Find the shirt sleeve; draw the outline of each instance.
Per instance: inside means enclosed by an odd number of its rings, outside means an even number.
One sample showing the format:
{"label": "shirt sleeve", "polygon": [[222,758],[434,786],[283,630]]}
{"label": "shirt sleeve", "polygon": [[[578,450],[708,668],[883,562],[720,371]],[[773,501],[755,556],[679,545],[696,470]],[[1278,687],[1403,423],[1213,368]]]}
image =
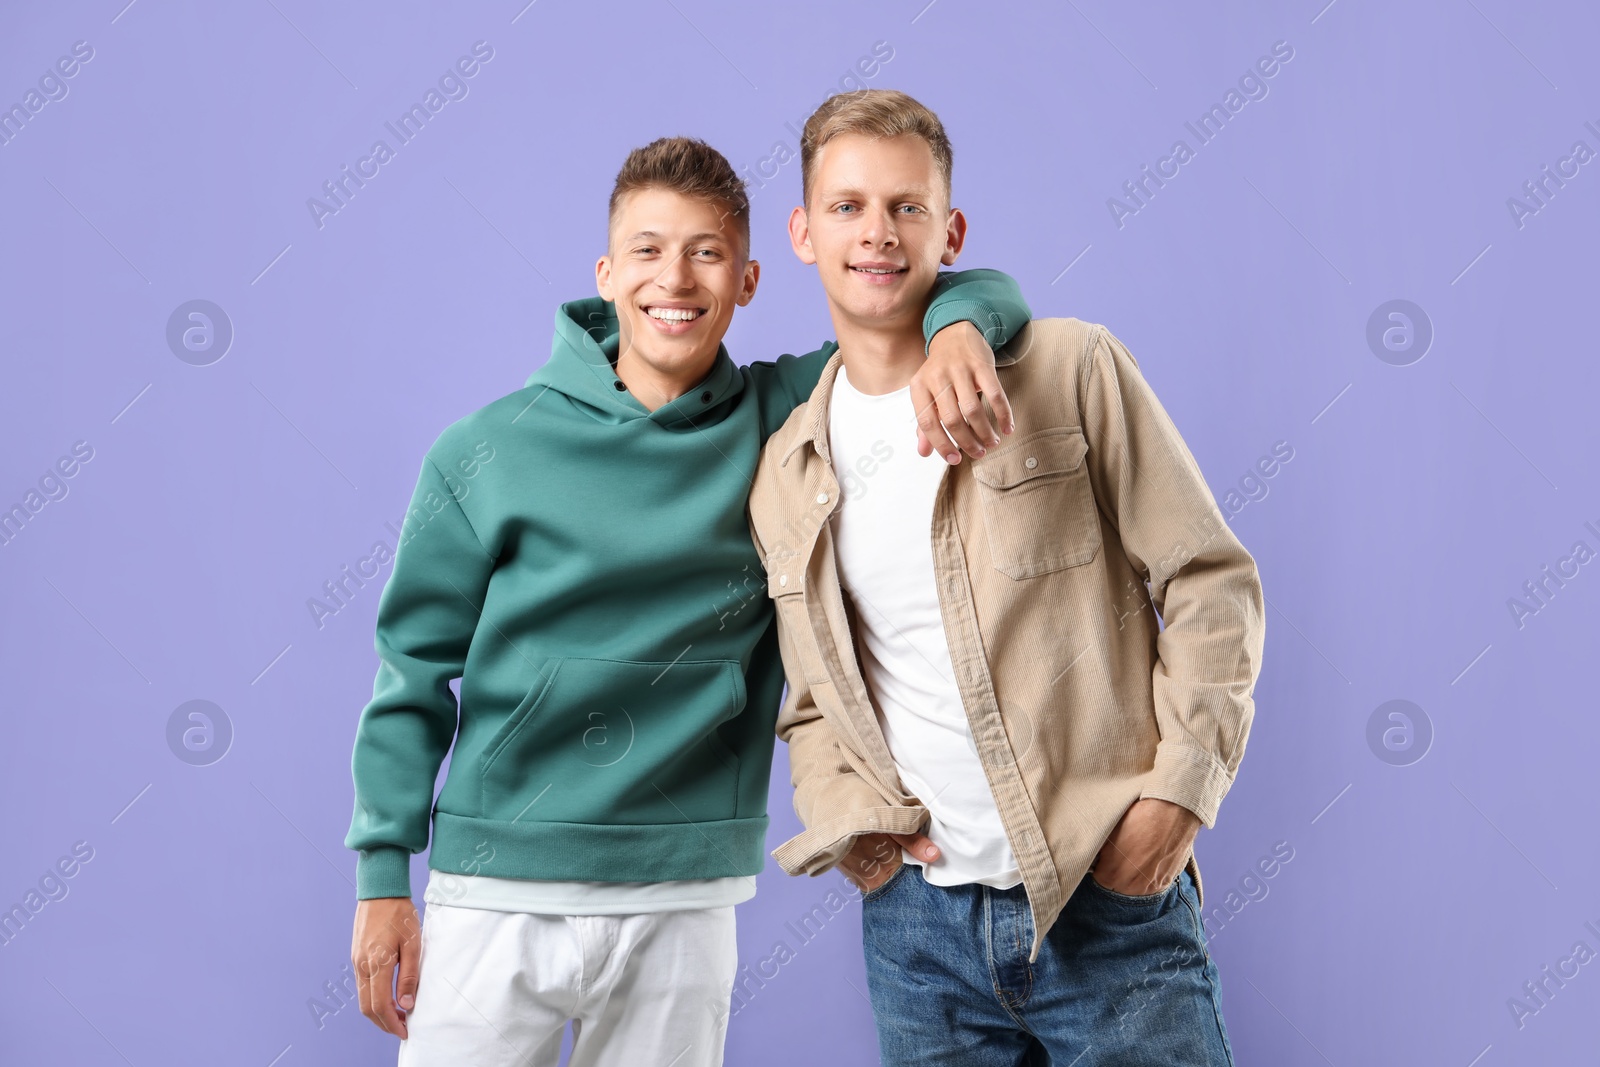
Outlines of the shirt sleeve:
{"label": "shirt sleeve", "polygon": [[[925,347],[940,330],[961,321],[973,322],[994,350],[1008,342],[1033,316],[1014,278],[1000,270],[976,269],[957,272],[940,273],[924,321]],[[838,346],[831,340],[817,350],[803,356],[783,355],[772,361],[751,362],[746,368],[751,387],[755,388],[762,410],[763,440],[783,424],[794,409],[807,401],[821,376],[822,369]]]}
{"label": "shirt sleeve", "polygon": [[[773,858],[788,875],[819,875],[834,867],[847,854],[860,834],[871,832],[916,833],[924,828],[928,812],[923,806],[901,807],[887,804],[878,791],[851,766],[832,727],[812,697],[796,641],[809,639],[781,622],[776,615],[771,625],[776,628],[787,685],[775,727],[778,738],[787,744],[794,792],[793,805],[805,829],[772,851]],[[764,560],[767,553],[753,522],[749,523],[752,539]]]}
{"label": "shirt sleeve", "polygon": [[1096,327],[1078,375],[1080,409],[1089,446],[1087,460],[1097,502],[1117,528],[1128,560],[1149,584],[1150,601],[1162,620],[1153,675],[1154,709],[1160,735],[1154,765],[1140,798],[1157,797],[1184,806],[1211,828],[1240,763],[1254,712],[1253,690],[1260,671],[1264,641],[1264,597],[1255,562],[1227,525],[1193,456],[1126,347],[1102,327]]}
{"label": "shirt sleeve", "polygon": [[427,847],[436,778],[457,731],[457,702],[448,682],[462,675],[494,564],[432,459],[425,458],[403,527],[391,574],[379,600],[375,644],[380,660],[372,698],[360,715],[352,759],[356,803],[345,847],[358,850],[357,899],[410,896],[409,857]]}

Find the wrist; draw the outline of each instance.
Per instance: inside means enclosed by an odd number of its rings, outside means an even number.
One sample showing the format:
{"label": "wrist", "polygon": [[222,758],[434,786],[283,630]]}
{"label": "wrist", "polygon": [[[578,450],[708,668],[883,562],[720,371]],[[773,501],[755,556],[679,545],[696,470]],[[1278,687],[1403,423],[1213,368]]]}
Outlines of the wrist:
{"label": "wrist", "polygon": [[981,323],[1002,329],[995,315],[983,305],[973,301],[950,300],[931,306],[924,318],[925,346],[931,349],[933,339],[947,329],[964,325],[971,328],[987,349],[993,346]]}

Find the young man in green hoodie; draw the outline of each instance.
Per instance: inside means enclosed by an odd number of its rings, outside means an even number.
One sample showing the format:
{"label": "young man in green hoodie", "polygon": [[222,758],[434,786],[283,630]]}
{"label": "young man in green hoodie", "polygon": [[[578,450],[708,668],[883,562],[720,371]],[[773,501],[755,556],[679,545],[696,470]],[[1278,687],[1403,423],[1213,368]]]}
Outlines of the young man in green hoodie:
{"label": "young man in green hoodie", "polygon": [[[353,749],[356,807],[346,845],[360,852],[353,954],[363,1013],[402,1039],[401,1064],[555,1064],[566,1022],[574,1023],[573,1064],[720,1064],[735,962],[733,905],[751,897],[762,865],[770,764],[783,675],[764,576],[746,524],[746,497],[764,440],[812,390],[833,348],[737,367],[721,343],[734,311],[754,297],[760,266],[749,258],[748,205],[742,183],[722,156],[700,142],[672,137],[631,153],[612,192],[607,254],[596,265],[600,297],[562,305],[551,359],[520,389],[447,428],[425,457],[392,574],[380,600],[376,644],[382,662]],[[1030,316],[1013,281],[995,271],[949,275],[925,311],[931,353],[920,377],[923,431],[952,463],[960,459],[941,427],[975,456],[999,440],[977,394],[1006,414],[988,343],[1003,344]],[[409,856],[427,846],[432,825],[427,922],[419,929],[410,897]],[[434,779],[447,752],[451,767],[435,804]]]}

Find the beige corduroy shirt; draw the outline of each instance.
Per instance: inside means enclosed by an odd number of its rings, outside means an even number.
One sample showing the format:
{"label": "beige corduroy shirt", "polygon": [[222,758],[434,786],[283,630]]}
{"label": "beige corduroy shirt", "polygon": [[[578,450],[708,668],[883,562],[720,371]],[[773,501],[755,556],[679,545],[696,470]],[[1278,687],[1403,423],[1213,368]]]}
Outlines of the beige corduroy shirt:
{"label": "beige corduroy shirt", "polygon": [[[1126,348],[1103,327],[1071,318],[1035,320],[996,354],[997,371],[1015,414],[1016,431],[983,457],[948,468],[936,496],[930,532],[940,605],[956,678],[976,746],[1030,900],[1035,932],[1031,958],[1125,810],[1140,797],[1159,797],[1186,806],[1210,828],[1244,754],[1264,642],[1263,597],[1255,562],[1229,529],[1190,451]],[[828,398],[842,358],[835,352],[807,401],[765,445],[750,497],[750,528],[766,567],[788,683],[777,732],[789,745],[797,811],[806,829],[772,853],[786,872],[818,874],[834,866],[861,833],[919,831],[928,810],[903,789],[859,665],[853,611],[838,579],[829,518],[841,500],[828,446]],[[1186,866],[1200,889],[1200,872],[1191,852]]]}

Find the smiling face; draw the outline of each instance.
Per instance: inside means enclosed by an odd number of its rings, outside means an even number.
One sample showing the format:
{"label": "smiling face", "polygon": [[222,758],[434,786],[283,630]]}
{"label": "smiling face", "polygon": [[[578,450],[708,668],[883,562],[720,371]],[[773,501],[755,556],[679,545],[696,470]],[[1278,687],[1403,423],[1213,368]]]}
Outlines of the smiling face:
{"label": "smiling face", "polygon": [[[621,338],[617,372],[633,386],[635,378],[661,393],[660,403],[675,397],[701,380],[709,371],[736,307],[747,305],[755,294],[760,264],[747,258],[744,235],[724,203],[650,186],[623,195],[610,219],[608,253],[597,262],[596,277],[599,295],[615,304]],[[639,398],[653,408],[650,397]]]}
{"label": "smiling face", "polygon": [[840,333],[847,324],[863,329],[921,332],[921,321],[941,264],[954,264],[964,241],[966,222],[961,212],[950,208],[945,184],[927,140],[910,134],[884,138],[848,132],[832,138],[817,151],[808,204],[791,213],[790,232],[793,249],[802,261],[815,264]]}

